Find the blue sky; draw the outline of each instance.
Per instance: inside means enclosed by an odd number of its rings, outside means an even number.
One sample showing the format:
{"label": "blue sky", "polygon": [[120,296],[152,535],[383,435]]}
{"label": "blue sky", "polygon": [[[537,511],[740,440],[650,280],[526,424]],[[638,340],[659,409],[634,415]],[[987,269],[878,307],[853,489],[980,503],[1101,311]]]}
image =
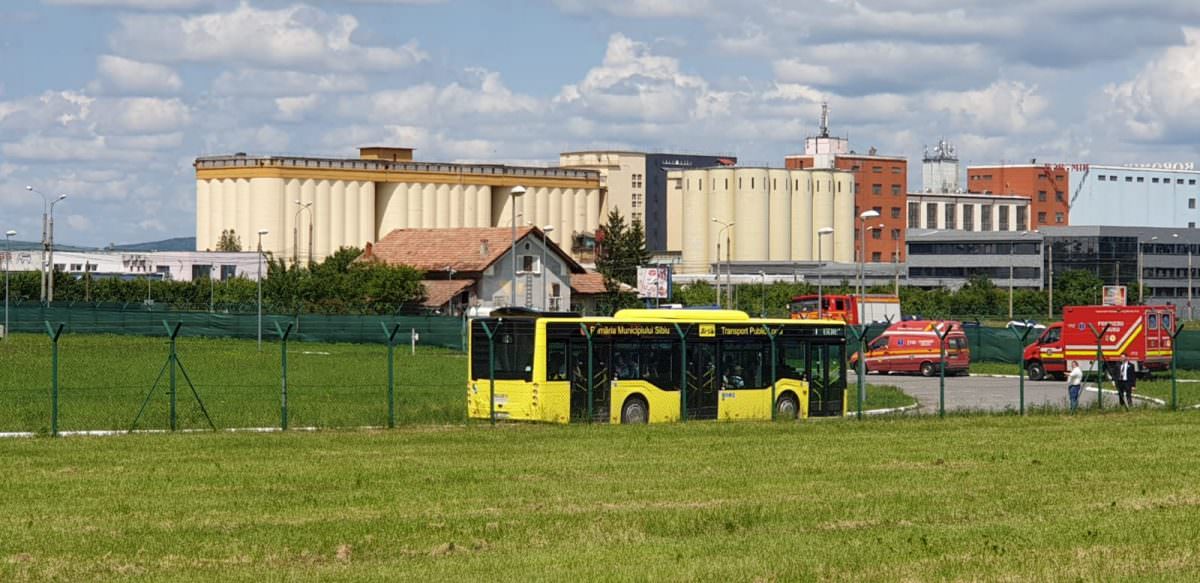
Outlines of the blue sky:
{"label": "blue sky", "polygon": [[854,149],[909,156],[912,187],[918,187],[921,148],[944,137],[956,144],[965,163],[1044,161],[1105,163],[1195,161],[1200,120],[1200,3],[1185,1],[1078,0],[944,3],[921,0],[526,0],[7,0],[0,4],[0,229],[18,229],[21,239],[37,240],[42,201],[24,187],[70,195],[56,210],[58,240],[82,245],[194,235],[194,186],[191,162],[198,155],[233,152],[352,155],[360,144],[416,146],[419,159],[553,164],[560,150],[605,147],[734,154],[748,162],[778,164],[814,131],[821,101],[830,102],[834,132],[849,136]]}

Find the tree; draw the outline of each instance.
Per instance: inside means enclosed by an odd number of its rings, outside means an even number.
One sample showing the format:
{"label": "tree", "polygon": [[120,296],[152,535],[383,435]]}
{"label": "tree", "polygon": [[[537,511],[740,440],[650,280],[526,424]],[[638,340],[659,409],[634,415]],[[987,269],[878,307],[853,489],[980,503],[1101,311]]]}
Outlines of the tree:
{"label": "tree", "polygon": [[607,292],[606,307],[611,311],[626,307],[638,306],[638,301],[635,294],[621,291],[621,284],[636,286],[637,281],[637,268],[648,263],[650,256],[645,246],[645,235],[641,224],[635,221],[632,226],[627,226],[623,217],[618,210],[614,209],[609,213],[607,222],[600,230],[598,240],[598,250],[596,258],[597,271],[602,274]]}
{"label": "tree", "polygon": [[242,251],[242,246],[240,238],[233,229],[222,230],[221,236],[215,249],[220,252],[238,252]]}

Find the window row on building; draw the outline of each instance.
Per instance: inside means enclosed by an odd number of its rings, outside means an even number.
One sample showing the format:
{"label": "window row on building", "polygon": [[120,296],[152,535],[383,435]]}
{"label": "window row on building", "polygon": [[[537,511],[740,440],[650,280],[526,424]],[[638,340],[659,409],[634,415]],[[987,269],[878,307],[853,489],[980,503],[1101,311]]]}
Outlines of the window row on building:
{"label": "window row on building", "polygon": [[[1169,185],[1172,184],[1172,179],[1168,177],[1151,177],[1150,183],[1155,184]],[[1124,182],[1131,183],[1146,183],[1145,176],[1127,176],[1123,176]],[[1111,175],[1099,174],[1097,180],[1099,181],[1116,182],[1120,180],[1117,175]],[[1185,185],[1185,178],[1177,178],[1173,181],[1175,185]],[[1194,186],[1198,183],[1194,177],[1186,180],[1187,185]]]}
{"label": "window row on building", "polygon": [[1041,242],[1009,242],[1005,241],[965,243],[961,242],[938,242],[924,243],[914,242],[910,239],[908,246],[909,255],[1037,255],[1041,253]]}
{"label": "window row on building", "polygon": [[1000,267],[994,266],[986,267],[982,266],[948,267],[921,267],[913,266],[908,268],[908,277],[913,278],[954,278],[965,279],[981,275],[995,281],[1008,279],[1011,275],[1012,279],[1041,279],[1041,268],[1035,267]]}

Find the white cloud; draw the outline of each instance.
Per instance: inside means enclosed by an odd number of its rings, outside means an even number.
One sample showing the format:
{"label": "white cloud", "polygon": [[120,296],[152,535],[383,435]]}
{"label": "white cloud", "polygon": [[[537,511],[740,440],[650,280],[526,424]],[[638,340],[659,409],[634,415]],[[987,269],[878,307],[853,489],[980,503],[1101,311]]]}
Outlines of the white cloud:
{"label": "white cloud", "polygon": [[295,71],[276,71],[256,69],[242,69],[235,71],[226,71],[221,73],[213,83],[213,92],[219,95],[256,96],[303,95],[310,93],[333,93],[366,92],[370,86],[365,76],[353,74],[312,74]]}
{"label": "white cloud", "polygon": [[97,102],[95,119],[97,123],[97,130],[105,134],[144,134],[170,132],[187,125],[190,120],[190,110],[182,101],[176,98],[169,99],[153,98],[124,98],[120,99],[105,99]]}
{"label": "white cloud", "polygon": [[78,214],[69,214],[66,218],[68,224],[72,229],[77,231],[90,230],[92,226],[91,220],[86,216]]}
{"label": "white cloud", "polygon": [[276,10],[258,9],[244,2],[230,11],[187,16],[139,14],[120,16],[118,29],[110,38],[116,51],[143,59],[167,62],[209,62],[250,64],[255,66],[307,70],[358,71],[391,71],[411,66],[426,59],[427,55],[412,41],[398,47],[363,46],[351,39],[360,23],[353,15],[333,15],[312,7],[299,4]]}
{"label": "white cloud", "polygon": [[1114,120],[1138,141],[1183,141],[1194,142],[1200,135],[1200,121],[1196,113],[1200,108],[1200,28],[1185,28],[1185,45],[1168,48],[1161,56],[1150,61],[1130,80],[1117,84],[1110,84],[1103,89],[1107,102],[1105,115]]}
{"label": "white cloud", "polygon": [[627,17],[659,18],[680,17],[696,17],[720,5],[713,0],[553,0],[562,11],[578,14],[594,14],[600,11],[605,11],[616,16]]}
{"label": "white cloud", "polygon": [[970,44],[944,46],[919,44],[910,42],[848,42],[813,46],[805,50],[798,57],[776,60],[773,65],[776,76],[780,81],[798,83],[830,88],[849,94],[863,94],[894,91],[912,92],[936,88],[962,89],[994,76],[996,63],[980,45]]}
{"label": "white cloud", "polygon": [[512,92],[503,82],[499,74],[478,68],[465,71],[475,82],[469,85],[456,82],[440,88],[428,83],[416,85],[400,89],[380,91],[363,96],[354,96],[343,99],[338,110],[340,115],[350,118],[366,118],[387,123],[438,124],[462,124],[464,118],[472,118],[493,116],[534,115],[542,105],[534,98]]}
{"label": "white cloud", "polygon": [[121,92],[145,95],[155,95],[178,92],[183,86],[180,76],[170,67],[158,64],[142,62],[111,55],[101,55],[97,61],[97,67],[104,85]]}
{"label": "white cloud", "polygon": [[148,10],[172,10],[187,9],[214,4],[219,0],[43,0],[46,4],[74,6],[129,8]]}
{"label": "white cloud", "polygon": [[1037,86],[1015,81],[997,81],[985,89],[959,92],[948,92],[934,93],[927,98],[927,107],[933,111],[947,115],[965,130],[973,130],[984,135],[1016,135],[1032,131],[1046,131],[1052,128],[1052,121],[1040,117],[1050,103],[1040,94]]}
{"label": "white cloud", "polygon": [[316,109],[321,103],[321,96],[316,94],[308,94],[310,95],[295,97],[279,97],[274,100],[277,110],[276,120],[288,122],[293,122],[302,120],[306,114]]}

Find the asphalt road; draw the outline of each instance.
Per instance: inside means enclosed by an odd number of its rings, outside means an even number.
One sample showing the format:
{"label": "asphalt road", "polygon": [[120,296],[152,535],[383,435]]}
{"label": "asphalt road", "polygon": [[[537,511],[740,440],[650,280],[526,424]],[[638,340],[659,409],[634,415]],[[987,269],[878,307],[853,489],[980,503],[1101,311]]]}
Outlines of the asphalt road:
{"label": "asphalt road", "polygon": [[[1019,381],[1017,377],[1007,378],[980,376],[955,376],[945,378],[945,405],[947,410],[971,410],[1002,411],[1006,409],[1017,410],[1019,401]],[[939,378],[891,374],[868,374],[867,384],[894,385],[919,400],[919,413],[937,413],[939,397]],[[1025,408],[1046,405],[1066,408],[1068,399],[1066,385],[1064,381],[1032,381],[1025,379]],[[1080,397],[1080,406],[1090,406],[1096,400],[1096,392],[1087,390],[1087,384]],[[1105,407],[1118,404],[1116,394],[1105,393],[1104,398]],[[852,396],[857,383],[852,372],[849,378]],[[1113,389],[1110,384],[1105,389]],[[852,409],[854,400],[849,403]]]}

